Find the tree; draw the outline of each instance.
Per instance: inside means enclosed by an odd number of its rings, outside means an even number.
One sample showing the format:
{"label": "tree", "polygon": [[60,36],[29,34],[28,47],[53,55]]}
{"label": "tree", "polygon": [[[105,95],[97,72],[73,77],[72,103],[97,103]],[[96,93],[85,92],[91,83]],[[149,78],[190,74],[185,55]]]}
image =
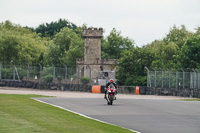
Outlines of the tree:
{"label": "tree", "polygon": [[35,30],[37,33],[41,33],[41,36],[44,37],[53,37],[53,35],[54,35],[59,32],[60,32],[62,28],[67,27],[70,29],[71,29],[76,32],[79,33],[79,30],[75,30],[77,29],[77,26],[75,24],[68,21],[64,19],[59,19],[59,20],[55,22],[47,23],[44,24],[44,23],[38,26]]}
{"label": "tree", "polygon": [[30,29],[21,27],[20,25],[15,25],[10,22],[11,21],[6,21],[5,23],[1,23],[0,26],[0,62],[10,63],[12,60],[19,64],[23,64],[27,62],[33,64],[39,63],[39,59],[41,62],[42,58],[38,59],[41,55],[41,53],[45,53],[46,50],[48,45],[48,41],[46,38],[42,38],[36,33],[31,31]]}
{"label": "tree", "polygon": [[195,29],[196,31],[195,35],[200,36],[200,27],[196,27]]}
{"label": "tree", "polygon": [[101,51],[102,58],[119,59],[121,57],[121,53],[126,50],[132,49],[134,46],[134,41],[128,38],[123,38],[125,37],[121,36],[121,32],[116,31],[116,29],[113,29],[110,33],[110,35],[104,39],[103,37],[102,42],[101,49],[102,53]]}
{"label": "tree", "polygon": [[76,58],[83,58],[83,51],[84,53],[83,46],[83,40],[72,30],[66,27],[60,31],[60,32],[56,34],[54,39],[52,41],[46,55],[45,56],[47,60],[47,64],[51,64],[53,63],[55,65],[63,65],[65,64],[72,67],[75,67],[76,62]]}
{"label": "tree", "polygon": [[123,52],[122,56],[119,60],[117,67],[116,78],[118,79],[117,82],[120,85],[146,85],[146,77],[145,66],[149,67],[154,59],[154,55],[147,50],[147,49],[136,47],[136,48],[126,51]]}
{"label": "tree", "polygon": [[178,45],[180,49],[182,46],[183,46],[187,39],[191,37],[192,35],[192,33],[187,31],[185,26],[183,25],[181,25],[181,28],[178,27],[174,25],[170,30],[170,31],[163,40],[165,43],[173,42],[177,44],[175,45]]}
{"label": "tree", "polygon": [[184,68],[196,68],[200,69],[200,36],[195,36],[187,40],[183,47],[182,48],[180,54],[179,53],[178,59],[183,67]]}
{"label": "tree", "polygon": [[151,67],[160,68],[169,68],[174,67],[175,63],[174,65],[174,55],[177,55],[179,50],[179,47],[175,44],[177,43],[171,42],[167,43],[162,40],[156,40],[150,44],[146,45],[144,48],[148,50],[149,52],[155,56],[155,58],[152,62]]}

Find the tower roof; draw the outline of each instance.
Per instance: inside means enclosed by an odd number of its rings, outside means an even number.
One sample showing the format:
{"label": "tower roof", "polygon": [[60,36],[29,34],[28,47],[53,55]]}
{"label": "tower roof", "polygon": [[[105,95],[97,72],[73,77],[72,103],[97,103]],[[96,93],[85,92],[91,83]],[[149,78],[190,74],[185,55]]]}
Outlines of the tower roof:
{"label": "tower roof", "polygon": [[82,33],[82,37],[85,38],[101,38],[103,35],[103,28],[98,28],[100,29],[96,28],[86,28],[88,29],[84,29]]}

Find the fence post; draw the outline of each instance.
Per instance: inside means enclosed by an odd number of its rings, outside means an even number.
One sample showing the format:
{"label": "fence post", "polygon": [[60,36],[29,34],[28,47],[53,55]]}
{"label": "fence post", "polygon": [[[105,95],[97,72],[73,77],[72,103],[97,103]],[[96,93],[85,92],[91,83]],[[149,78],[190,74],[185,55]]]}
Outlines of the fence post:
{"label": "fence post", "polygon": [[147,71],[147,87],[151,87],[151,82],[149,73],[149,69],[145,66],[145,68]]}
{"label": "fence post", "polygon": [[1,81],[1,76],[2,64],[0,62],[0,79]]}
{"label": "fence post", "polygon": [[163,69],[159,69],[162,71],[162,89],[163,87]]}
{"label": "fence post", "polygon": [[67,78],[67,66],[65,65],[64,64],[65,68],[65,81]]}
{"label": "fence post", "polygon": [[191,70],[190,73],[190,88],[193,88],[193,78]]}
{"label": "fence post", "polygon": [[39,62],[40,70],[40,78],[42,78],[42,66]]}
{"label": "fence post", "polygon": [[171,88],[171,81],[170,83],[171,79],[171,70],[167,69],[168,71],[169,76],[168,74],[169,80],[169,88]]}
{"label": "fence post", "polygon": [[178,72],[175,68],[176,72],[176,88],[177,90],[178,82]]}
{"label": "fence post", "polygon": [[154,82],[154,86],[156,89],[156,69],[152,68],[154,71],[154,79],[155,77]]}
{"label": "fence post", "polygon": [[27,80],[29,80],[29,63],[27,63]]}
{"label": "fence post", "polygon": [[15,65],[14,61],[11,61],[11,62],[13,66],[13,80],[15,80]]}
{"label": "fence post", "polygon": [[200,89],[200,72],[196,69],[195,69],[197,72],[197,88]]}
{"label": "fence post", "polygon": [[53,70],[53,80],[55,80],[55,68],[54,64],[52,64]]}
{"label": "fence post", "polygon": [[183,89],[186,87],[184,86],[185,84],[184,85],[185,79],[185,72],[182,68],[181,70],[183,71]]}
{"label": "fence post", "polygon": [[[77,75],[78,73],[77,77],[78,85],[78,91],[79,89],[79,66],[77,64]],[[75,90],[76,92],[76,88],[75,86]]]}
{"label": "fence post", "polygon": [[196,72],[193,68],[192,70],[194,74],[192,76],[194,75],[193,80],[193,88],[196,88],[196,80],[197,80],[196,76]]}

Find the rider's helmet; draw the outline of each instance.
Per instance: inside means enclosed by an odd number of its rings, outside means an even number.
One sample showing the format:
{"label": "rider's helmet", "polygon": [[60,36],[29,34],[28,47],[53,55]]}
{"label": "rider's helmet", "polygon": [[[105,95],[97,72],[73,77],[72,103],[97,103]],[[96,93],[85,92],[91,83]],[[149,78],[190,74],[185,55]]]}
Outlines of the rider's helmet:
{"label": "rider's helmet", "polygon": [[114,83],[114,80],[112,79],[110,79],[110,83]]}

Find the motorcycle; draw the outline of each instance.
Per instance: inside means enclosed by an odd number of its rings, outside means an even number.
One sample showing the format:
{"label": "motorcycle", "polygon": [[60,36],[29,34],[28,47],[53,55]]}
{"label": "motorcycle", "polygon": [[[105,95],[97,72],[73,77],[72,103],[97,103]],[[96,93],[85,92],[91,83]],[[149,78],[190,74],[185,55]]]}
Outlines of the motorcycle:
{"label": "motorcycle", "polygon": [[117,91],[116,88],[115,89],[114,85],[110,85],[109,87],[108,85],[106,96],[107,103],[108,105],[112,105],[114,100],[116,100],[116,96],[115,98],[116,92]]}

